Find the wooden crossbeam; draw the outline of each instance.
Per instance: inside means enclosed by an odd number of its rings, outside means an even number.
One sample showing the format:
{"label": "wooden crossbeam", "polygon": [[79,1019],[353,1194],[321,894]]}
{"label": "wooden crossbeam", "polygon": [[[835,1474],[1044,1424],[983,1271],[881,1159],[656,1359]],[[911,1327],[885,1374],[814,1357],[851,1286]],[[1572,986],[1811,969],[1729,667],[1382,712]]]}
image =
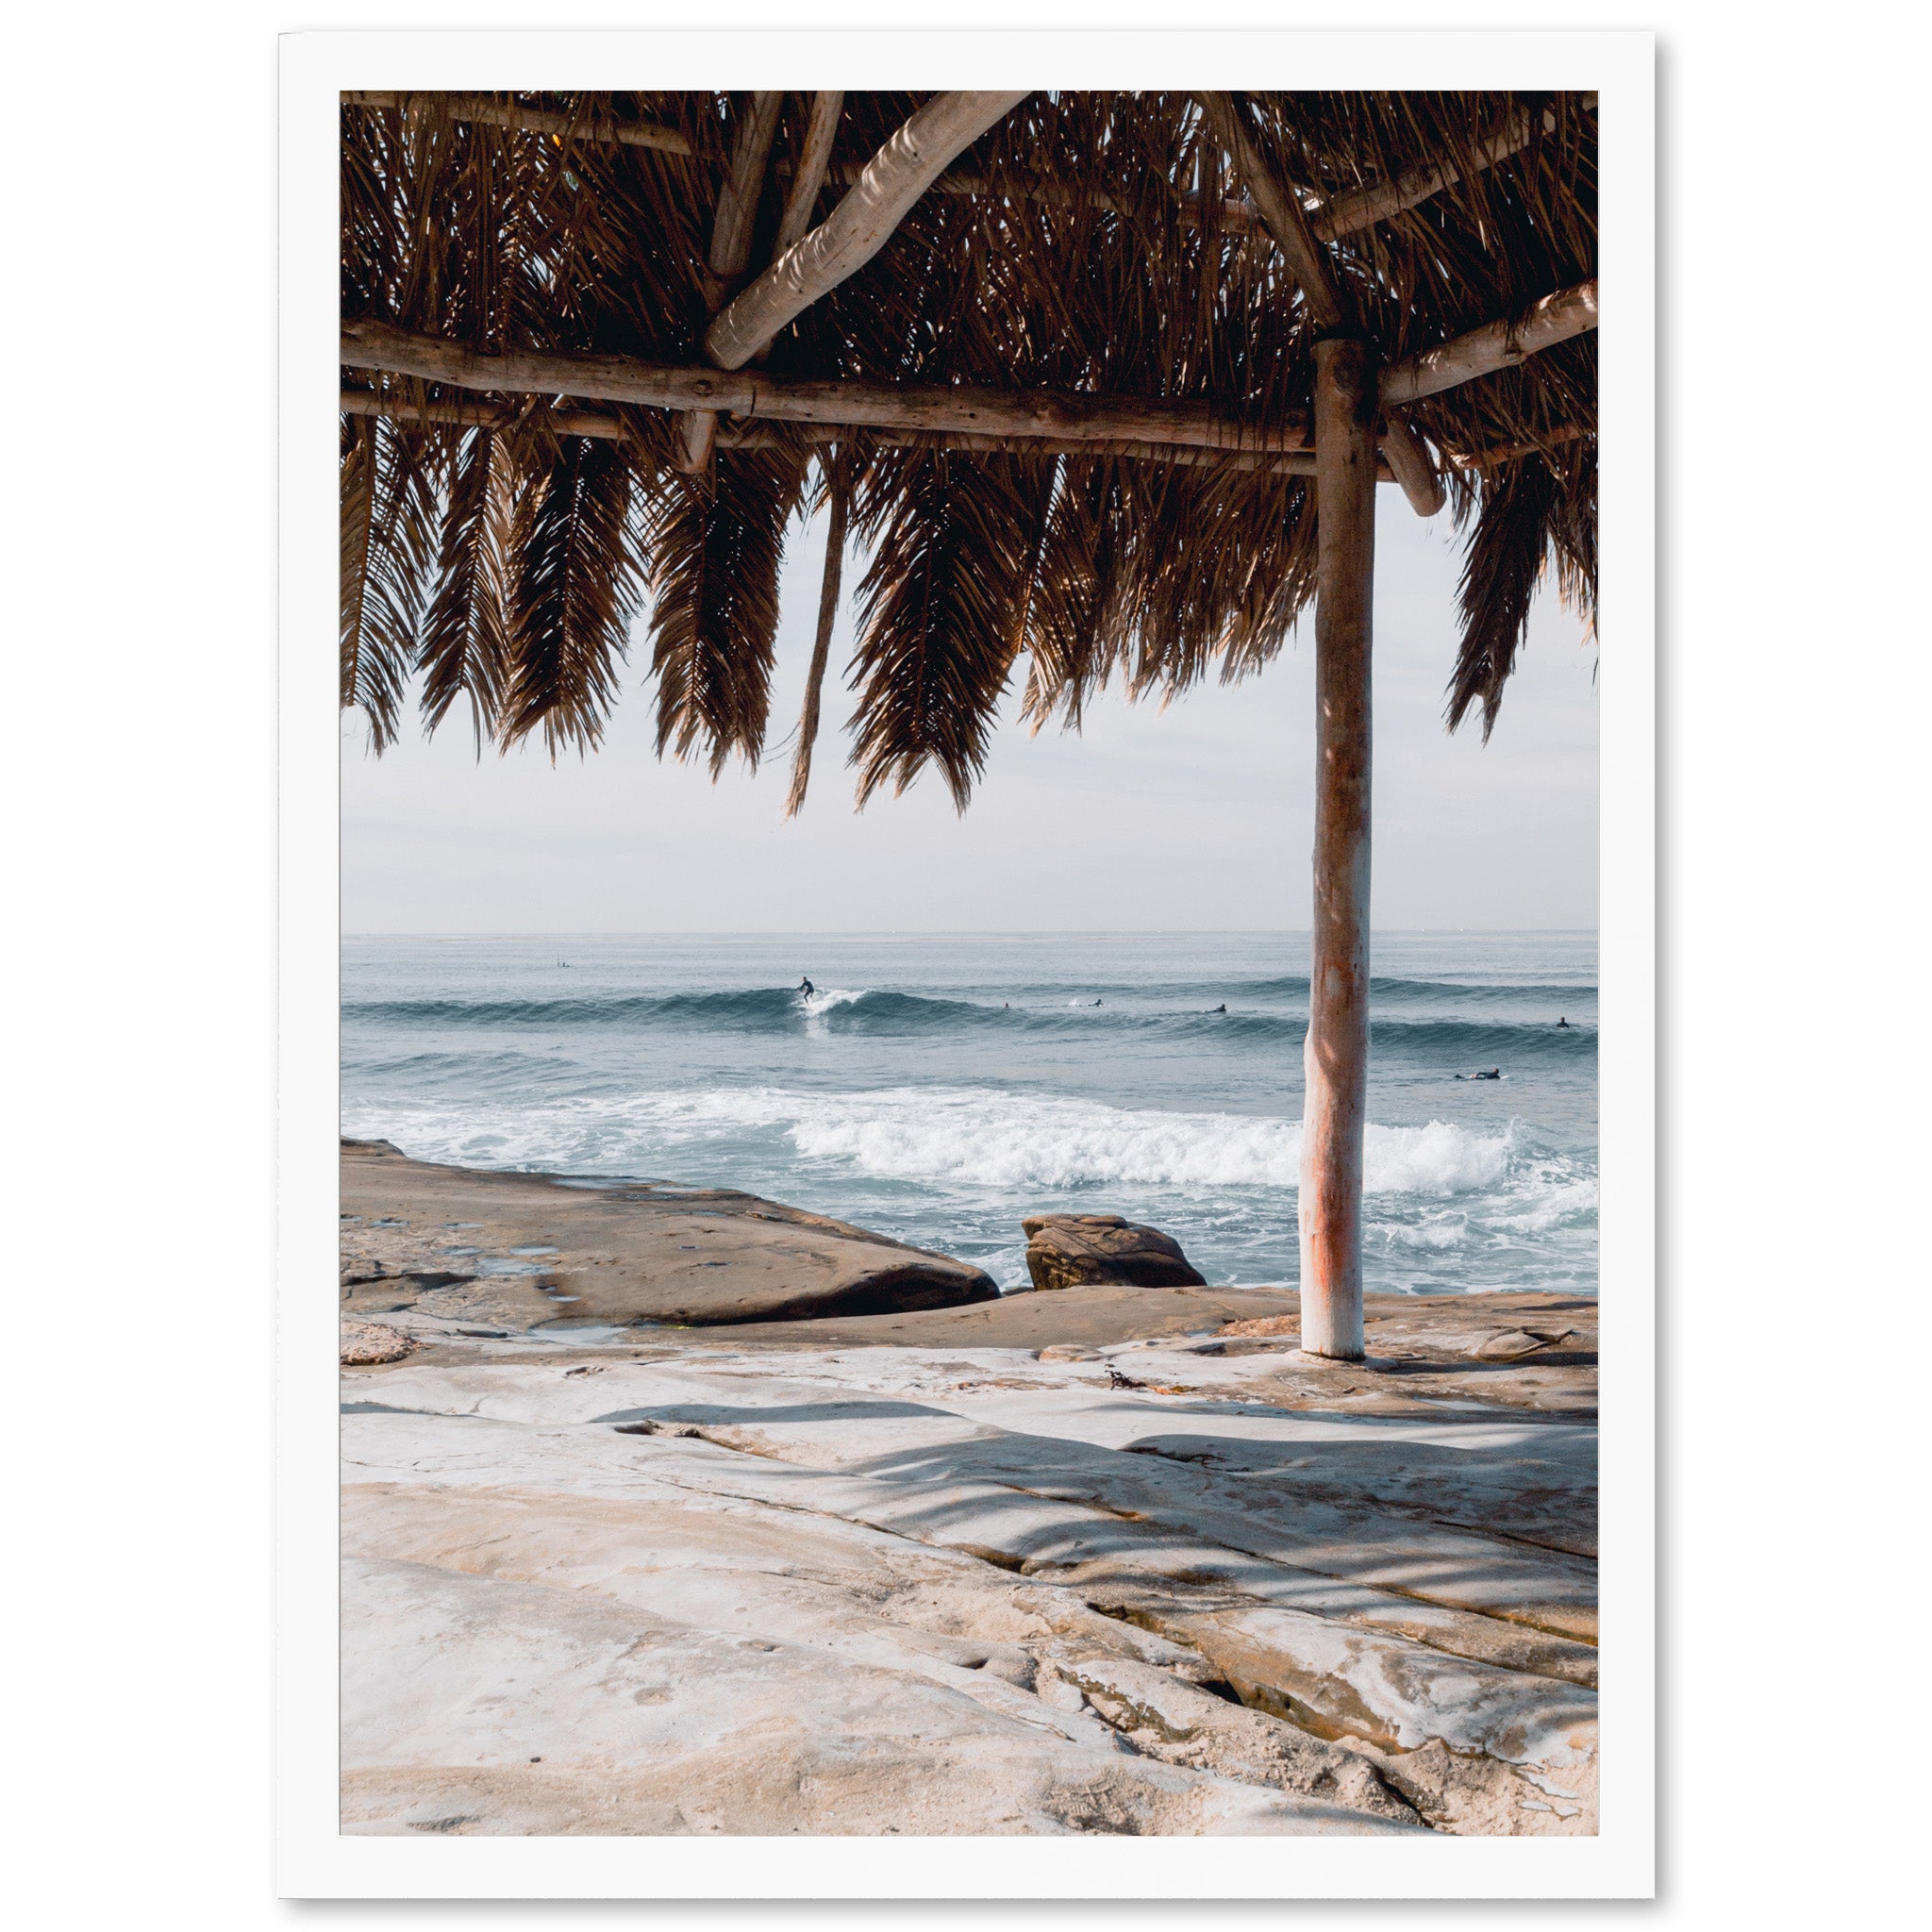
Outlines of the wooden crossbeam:
{"label": "wooden crossbeam", "polygon": [[[1099,458],[1111,457],[1166,463],[1181,467],[1220,467],[1239,472],[1313,476],[1316,473],[1316,455],[1312,449],[1273,452],[1204,448],[1122,439],[1100,441],[955,432],[917,435],[869,431],[872,441],[891,447],[938,447],[968,453],[1001,453],[1036,457]],[[779,432],[753,425],[741,432],[720,429],[719,447],[768,447],[786,440]],[[826,444],[847,441],[856,432],[826,424],[803,426],[807,441]],[[1392,484],[1400,480],[1387,462],[1379,462],[1376,480]]]}
{"label": "wooden crossbeam", "polygon": [[774,259],[782,256],[808,233],[817,198],[824,185],[844,97],[844,91],[819,91],[814,96],[797,172],[791,182],[774,249]]}
{"label": "wooden crossbeam", "polygon": [[1204,403],[1047,389],[1009,391],[973,386],[896,386],[854,379],[816,379],[658,364],[624,357],[519,349],[483,355],[460,343],[370,321],[342,325],[340,356],[341,364],[488,392],[571,396],[681,411],[703,409],[743,418],[912,431],[1056,438],[1074,445],[1119,441],[1220,451],[1275,453],[1308,448],[1307,412],[1286,410],[1266,425],[1230,416]]}
{"label": "wooden crossbeam", "polygon": [[1281,180],[1260,151],[1237,96],[1215,92],[1196,96],[1217,140],[1234,162],[1265,225],[1287,260],[1289,268],[1320,328],[1331,330],[1341,327],[1347,311],[1325,258],[1309,227],[1306,209],[1289,185]]}
{"label": "wooden crossbeam", "polygon": [[1399,406],[1454,388],[1496,371],[1519,365],[1534,354],[1598,326],[1598,283],[1592,279],[1540,299],[1520,320],[1491,323],[1383,370],[1378,393],[1384,408]]}
{"label": "wooden crossbeam", "polygon": [[[1446,158],[1410,168],[1393,179],[1338,195],[1309,214],[1309,225],[1317,240],[1329,241],[1364,229],[1420,204],[1462,177],[1457,166]],[[1476,143],[1474,157],[1479,171],[1493,167],[1529,143],[1535,124],[1527,109],[1518,108],[1495,134]],[[1546,109],[1541,119],[1544,132],[1554,132],[1558,121],[1554,109]],[[1585,109],[1595,108],[1597,97],[1593,92],[1580,97]]]}
{"label": "wooden crossbeam", "polygon": [[1451,467],[1460,471],[1482,470],[1519,460],[1545,449],[1583,439],[1595,431],[1577,425],[1563,425],[1548,430],[1538,440],[1522,441],[1474,452],[1446,455],[1444,459]]}
{"label": "wooden crossbeam", "polygon": [[[517,420],[518,410],[501,404],[448,398],[419,401],[386,395],[377,391],[342,387],[339,406],[342,413],[432,425],[508,428]],[[543,418],[558,434],[613,441],[623,441],[627,433],[620,419],[604,413],[565,408],[550,408]]]}
{"label": "wooden crossbeam", "polygon": [[[1314,475],[1313,452],[1205,451],[1182,446],[1128,441],[1073,441],[1036,437],[975,435],[929,435],[917,439],[868,431],[874,441],[891,446],[915,446],[922,442],[970,451],[1058,456],[1114,456],[1188,465],[1222,463],[1239,470],[1266,470],[1284,475]],[[518,419],[516,409],[498,403],[445,398],[418,402],[370,390],[344,387],[339,404],[344,413],[425,424],[508,428]],[[1474,452],[1443,452],[1442,463],[1459,472],[1493,468],[1591,434],[1584,426],[1563,424],[1538,439]],[[544,419],[557,434],[622,441],[628,433],[620,418],[590,410],[552,407]],[[721,427],[717,444],[726,448],[774,446],[780,433],[754,425],[742,430]],[[811,424],[791,430],[817,443],[833,444],[854,433],[832,425]],[[1384,435],[1378,482],[1401,482],[1391,439]]]}
{"label": "wooden crossbeam", "polygon": [[[1002,453],[1034,457],[1118,458],[1289,475],[1313,475],[1316,464],[1313,450],[1213,449],[1117,439],[1074,441],[1037,436],[878,430],[820,423],[791,424],[783,430],[755,422],[742,426],[720,425],[715,447],[729,449],[774,447],[802,436],[808,442],[824,446],[850,441],[857,434],[888,447],[936,447],[971,453]],[[340,398],[342,412],[406,422],[506,429],[518,421],[518,411],[505,405],[446,398],[419,402],[366,389],[343,388]],[[628,434],[621,419],[605,413],[567,408],[547,408],[543,419],[555,433],[622,441]],[[1386,462],[1378,468],[1378,481],[1397,482],[1395,472]]]}
{"label": "wooden crossbeam", "polygon": [[955,158],[1027,96],[1021,92],[957,92],[939,94],[917,110],[875,154],[826,220],[789,249],[719,314],[705,338],[706,353],[723,369],[742,367],[799,313],[853,275],[878,253],[921,195]]}
{"label": "wooden crossbeam", "polygon": [[1402,487],[1411,508],[1424,518],[1435,516],[1446,503],[1446,490],[1427,446],[1407,420],[1397,413],[1386,414],[1380,446],[1382,454]]}
{"label": "wooden crossbeam", "polygon": [[[484,95],[465,93],[438,93],[431,97],[454,119],[484,125],[619,143],[685,156],[694,152],[688,138],[676,130],[641,122],[592,123],[557,111],[494,101]],[[406,92],[343,91],[342,104],[367,109],[406,109],[413,96]]]}
{"label": "wooden crossbeam", "polygon": [[[1049,389],[1005,391],[971,386],[895,386],[845,378],[815,379],[651,363],[630,358],[574,352],[519,350],[484,354],[454,341],[365,320],[341,325],[340,356],[341,366],[401,375],[484,392],[573,396],[678,411],[703,410],[753,420],[813,423],[846,427],[1056,440],[1072,447],[1112,441],[1263,456],[1309,449],[1307,412],[1287,410],[1272,425],[1255,425],[1195,402]],[[1536,352],[1597,326],[1597,283],[1593,280],[1538,302],[1521,322],[1490,324],[1382,371],[1382,401],[1399,406],[1518,364]]]}

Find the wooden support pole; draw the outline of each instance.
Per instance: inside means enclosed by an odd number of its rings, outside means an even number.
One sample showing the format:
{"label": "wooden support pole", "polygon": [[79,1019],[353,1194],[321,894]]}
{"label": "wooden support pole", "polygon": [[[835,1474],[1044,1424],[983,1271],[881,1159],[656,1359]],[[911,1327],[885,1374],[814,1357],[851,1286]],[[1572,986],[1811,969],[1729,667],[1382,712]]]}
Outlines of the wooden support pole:
{"label": "wooden support pole", "polygon": [[705,339],[706,354],[722,368],[740,369],[802,311],[854,275],[878,253],[920,197],[949,163],[1027,95],[1024,92],[946,92],[926,102],[881,147],[824,222],[790,248],[715,318]]}
{"label": "wooden support pole", "polygon": [[841,589],[850,495],[850,468],[842,449],[836,451],[827,467],[830,515],[817,628],[804,702],[792,775],[785,811],[787,819],[796,815],[805,800],[820,718],[821,696]]}
{"label": "wooden support pole", "polygon": [[1366,345],[1333,338],[1316,344],[1314,399],[1317,453],[1316,799],[1309,1024],[1305,1045],[1305,1101],[1298,1208],[1301,1267],[1301,1344],[1305,1353],[1357,1360],[1364,1353],[1361,1271],[1361,1198],[1369,1039],[1371,674],[1376,386]]}

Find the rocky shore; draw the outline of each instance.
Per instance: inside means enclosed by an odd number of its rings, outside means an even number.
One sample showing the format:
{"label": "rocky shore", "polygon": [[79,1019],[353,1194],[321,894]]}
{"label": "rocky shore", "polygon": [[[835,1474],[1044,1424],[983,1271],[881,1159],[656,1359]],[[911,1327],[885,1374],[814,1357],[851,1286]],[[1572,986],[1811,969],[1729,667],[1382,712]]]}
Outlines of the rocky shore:
{"label": "rocky shore", "polygon": [[343,1829],[358,1833],[1412,1833],[1570,1834],[1595,1830],[1595,1303],[1546,1296],[1372,1297],[1365,1363],[1303,1357],[1291,1291],[1099,1282],[1001,1297],[976,1270],[744,1194],[430,1168],[375,1142],[343,1146]]}

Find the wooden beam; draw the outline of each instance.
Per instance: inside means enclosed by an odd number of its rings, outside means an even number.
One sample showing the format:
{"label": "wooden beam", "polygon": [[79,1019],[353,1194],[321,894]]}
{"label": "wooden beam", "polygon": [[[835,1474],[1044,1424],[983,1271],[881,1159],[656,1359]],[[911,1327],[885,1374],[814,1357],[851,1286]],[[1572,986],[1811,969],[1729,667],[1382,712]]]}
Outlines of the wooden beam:
{"label": "wooden beam", "polygon": [[[939,447],[972,454],[999,453],[1031,457],[1118,458],[1191,467],[1224,467],[1237,472],[1311,476],[1317,473],[1313,451],[1267,452],[1202,449],[1177,445],[1120,441],[1074,441],[1046,438],[962,434],[911,434],[857,429],[819,424],[792,425],[782,430],[756,423],[741,428],[721,424],[715,446],[725,449],[771,448],[801,436],[808,442],[826,446],[846,441],[858,433],[886,447]],[[519,420],[516,411],[502,405],[443,398],[419,403],[364,389],[343,388],[340,398],[342,412],[408,422],[508,429]],[[621,441],[629,438],[622,420],[600,412],[555,408],[544,410],[543,421],[557,434]],[[1387,462],[1378,462],[1376,480],[1387,485],[1400,480]]]}
{"label": "wooden beam", "polygon": [[1246,422],[1193,401],[1047,389],[1011,391],[972,386],[895,386],[851,379],[824,380],[658,364],[617,356],[526,350],[484,354],[447,339],[413,334],[381,322],[342,324],[340,355],[342,366],[390,373],[479,391],[572,396],[675,410],[708,409],[744,418],[911,431],[1050,438],[1079,444],[1123,441],[1261,454],[1306,450],[1309,445],[1306,412],[1285,410],[1271,425]]}
{"label": "wooden beam", "polygon": [[1380,448],[1415,512],[1426,518],[1435,516],[1446,502],[1446,491],[1427,445],[1402,416],[1391,413],[1387,416]]}
{"label": "wooden beam", "polygon": [[[888,432],[863,432],[874,441],[887,447],[938,447],[968,453],[1001,453],[1034,457],[1118,458],[1168,463],[1182,467],[1222,467],[1237,472],[1311,476],[1317,473],[1313,450],[1273,452],[1204,449],[1180,445],[1120,440],[1077,441],[1047,437],[951,433],[920,436]],[[794,425],[784,433],[755,425],[738,432],[721,425],[719,448],[770,447],[802,432],[808,441],[824,444],[842,441],[860,432],[830,425]],[[1376,481],[1393,484],[1400,479],[1387,463],[1378,461]]]}
{"label": "wooden beam", "polygon": [[781,91],[760,91],[752,94],[750,106],[738,130],[730,168],[715,211],[707,268],[708,296],[716,310],[748,266],[758,207],[783,98]]}
{"label": "wooden beam", "polygon": [[790,186],[774,246],[774,259],[781,257],[808,234],[818,196],[824,186],[832,150],[845,95],[842,91],[820,91],[814,95],[798,168]]}
{"label": "wooden beam", "polygon": [[1598,326],[1598,283],[1594,277],[1584,283],[1540,299],[1519,321],[1491,323],[1386,368],[1380,377],[1379,395],[1385,408],[1438,393],[1502,369],[1517,366],[1534,354]]}
{"label": "wooden beam", "polygon": [[[678,411],[703,408],[754,421],[818,424],[832,432],[860,428],[956,436],[960,447],[1028,447],[1042,453],[1137,455],[1173,461],[1233,459],[1240,467],[1277,466],[1295,474],[1313,474],[1312,464],[1286,460],[1309,451],[1307,416],[1292,411],[1272,429],[1242,422],[1193,403],[1052,390],[1009,391],[970,387],[899,387],[842,379],[818,380],[647,363],[625,358],[533,350],[484,355],[444,339],[413,334],[375,321],[343,324],[339,358],[344,367],[393,374],[484,392],[575,396]],[[1517,353],[1454,376],[1457,383],[1514,363],[1548,343],[1523,332]],[[1458,469],[1512,459],[1539,446],[1533,442],[1507,450],[1444,457]],[[1408,382],[1424,356],[1384,371],[1381,390]],[[1440,357],[1506,329],[1493,325],[1428,353]],[[1563,441],[1591,432],[1570,425],[1545,440]],[[1594,318],[1594,283],[1583,285]],[[1433,380],[1424,395],[1454,385]],[[1563,303],[1580,291],[1549,300]]]}
{"label": "wooden beam", "polygon": [[821,696],[841,589],[850,495],[850,471],[841,450],[825,465],[830,510],[817,627],[809,669],[785,817],[795,817],[807,796],[812,754],[820,721]]}
{"label": "wooden beam", "polygon": [[674,129],[639,122],[616,121],[601,125],[561,112],[494,101],[482,94],[432,92],[420,95],[394,92],[343,91],[342,105],[369,109],[406,109],[413,98],[434,99],[453,119],[516,129],[608,142],[690,157],[694,152],[687,136]]}
{"label": "wooden beam", "polygon": [[964,92],[941,93],[918,109],[874,157],[827,219],[787,251],[717,317],[704,340],[708,356],[722,368],[740,369],[804,309],[856,273],[880,250],[918,199],[950,161],[1026,97],[1026,90],[1014,92]]}
{"label": "wooden beam", "polygon": [[1224,93],[1202,93],[1197,98],[1218,140],[1232,159],[1269,230],[1279,246],[1318,325],[1327,330],[1341,326],[1347,313],[1324,255],[1310,230],[1306,211],[1291,188],[1278,177],[1258,148],[1239,96]]}
{"label": "wooden beam", "polygon": [[[972,454],[999,453],[1034,457],[1107,457],[1291,475],[1314,475],[1317,465],[1313,451],[1207,450],[1179,445],[1120,441],[1076,441],[1035,437],[864,431],[823,424],[791,425],[781,430],[761,423],[740,427],[721,424],[716,446],[723,449],[771,448],[801,436],[808,442],[828,446],[849,441],[856,433],[887,447],[940,447]],[[517,411],[502,405],[443,398],[420,403],[369,390],[343,388],[340,400],[342,412],[399,421],[508,429],[517,422]],[[554,433],[621,441],[629,434],[620,418],[591,411],[552,408],[542,418]],[[1386,463],[1378,464],[1377,482],[1395,483],[1395,473]]]}
{"label": "wooden beam", "polygon": [[[502,405],[448,398],[418,402],[384,395],[376,391],[342,388],[340,407],[343,413],[425,424],[507,428],[515,423],[518,412]],[[551,408],[544,411],[544,421],[558,434],[614,441],[625,441],[628,433],[620,419],[601,413],[565,408]]]}
{"label": "wooden beam", "polygon": [[1316,1355],[1358,1360],[1364,1353],[1361,1270],[1361,1195],[1369,1041],[1372,717],[1371,695],[1375,380],[1366,344],[1332,338],[1316,344],[1315,406],[1317,456],[1316,800],[1309,1023],[1305,1042],[1305,1103],[1298,1200],[1302,1350]]}
{"label": "wooden beam", "polygon": [[[1463,177],[1455,164],[1445,158],[1410,168],[1393,179],[1339,195],[1309,214],[1309,225],[1317,240],[1329,241],[1361,230],[1417,205]],[[1532,139],[1533,120],[1527,109],[1518,108],[1497,133],[1475,144],[1474,155],[1478,170],[1487,170],[1522,149]],[[1541,120],[1544,132],[1554,132],[1558,122],[1555,109],[1546,109]],[[1593,108],[1598,98],[1593,92],[1582,95],[1581,106]]]}
{"label": "wooden beam", "polygon": [[1562,425],[1544,432],[1541,438],[1470,453],[1445,454],[1444,460],[1449,466],[1459,471],[1479,470],[1494,467],[1540,453],[1544,449],[1582,439],[1596,432],[1578,425]]}
{"label": "wooden beam", "polygon": [[[749,110],[738,130],[731,166],[715,212],[710,248],[703,281],[707,310],[715,315],[747,268],[758,205],[783,98],[782,91],[754,92]],[[682,417],[682,469],[700,475],[709,468],[717,429],[717,412],[698,409]]]}

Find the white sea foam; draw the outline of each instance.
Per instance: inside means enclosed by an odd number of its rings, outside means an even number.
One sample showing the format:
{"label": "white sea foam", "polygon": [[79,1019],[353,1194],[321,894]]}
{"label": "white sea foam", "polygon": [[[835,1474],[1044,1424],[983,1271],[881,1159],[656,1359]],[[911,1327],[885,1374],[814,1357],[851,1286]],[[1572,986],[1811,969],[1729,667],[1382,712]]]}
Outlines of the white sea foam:
{"label": "white sea foam", "polygon": [[1523,1191],[1524,1202],[1518,1211],[1491,1216],[1495,1227],[1524,1234],[1541,1234],[1566,1226],[1593,1225],[1599,1204],[1599,1187],[1594,1179],[1567,1179],[1557,1172],[1533,1177],[1532,1184]]}
{"label": "white sea foam", "polygon": [[[1301,1124],[1274,1117],[1120,1109],[1091,1101],[971,1090],[889,1090],[855,1094],[824,1094],[775,1089],[715,1089],[656,1092],[518,1110],[517,1123],[488,1134],[494,1158],[608,1158],[625,1147],[647,1161],[699,1143],[780,1131],[800,1158],[886,1181],[1050,1191],[1112,1185],[1294,1190],[1298,1181]],[[1368,1194],[1454,1196],[1494,1191],[1509,1171],[1515,1129],[1487,1132],[1437,1121],[1422,1126],[1367,1126],[1364,1186]],[[467,1150],[476,1151],[475,1110],[467,1110]]]}

